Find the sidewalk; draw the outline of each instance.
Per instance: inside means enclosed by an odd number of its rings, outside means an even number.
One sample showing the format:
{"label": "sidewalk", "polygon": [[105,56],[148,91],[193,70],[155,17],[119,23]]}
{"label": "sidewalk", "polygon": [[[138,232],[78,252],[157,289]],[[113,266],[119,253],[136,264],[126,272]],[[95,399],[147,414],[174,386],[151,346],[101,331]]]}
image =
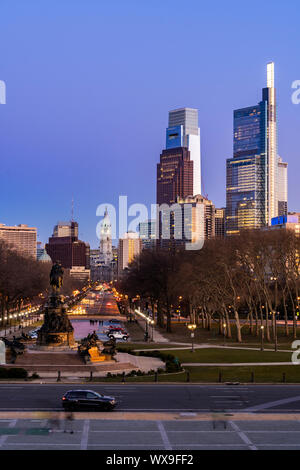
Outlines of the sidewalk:
{"label": "sidewalk", "polygon": [[255,362],[257,363],[182,363],[182,366],[186,366],[207,367],[241,367],[248,366],[252,367],[261,366],[283,366],[287,365],[288,366],[292,365],[292,362],[273,362],[269,363],[269,362],[265,363],[261,363]]}
{"label": "sidewalk", "polygon": [[[148,325],[149,340],[150,339],[156,343],[170,343],[169,339],[165,338],[162,334],[157,331],[155,327],[152,327],[152,325]],[[141,328],[145,331],[146,331],[146,320],[143,319],[138,315],[131,309],[129,309],[136,319]],[[152,332],[153,334],[153,339],[152,336]]]}

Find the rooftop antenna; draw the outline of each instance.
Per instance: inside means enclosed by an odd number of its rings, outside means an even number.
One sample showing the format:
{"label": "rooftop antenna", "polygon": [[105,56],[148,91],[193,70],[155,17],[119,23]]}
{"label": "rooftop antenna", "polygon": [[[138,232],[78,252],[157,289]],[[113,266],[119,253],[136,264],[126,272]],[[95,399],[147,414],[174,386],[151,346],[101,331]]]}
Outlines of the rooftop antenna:
{"label": "rooftop antenna", "polygon": [[74,222],[74,197],[72,197],[71,213],[71,222]]}

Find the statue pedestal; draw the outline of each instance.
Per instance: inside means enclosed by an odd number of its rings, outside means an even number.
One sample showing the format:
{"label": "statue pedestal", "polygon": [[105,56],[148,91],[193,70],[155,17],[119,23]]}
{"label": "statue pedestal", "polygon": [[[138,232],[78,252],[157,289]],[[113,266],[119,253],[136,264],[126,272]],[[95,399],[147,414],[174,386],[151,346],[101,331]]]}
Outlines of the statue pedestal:
{"label": "statue pedestal", "polygon": [[38,338],[37,345],[44,346],[58,347],[58,348],[62,346],[68,346],[70,347],[75,346],[74,334],[72,330],[71,332],[47,332],[38,334]]}
{"label": "statue pedestal", "polygon": [[74,334],[74,330],[72,325],[66,313],[66,310],[63,304],[59,304],[53,305],[49,304],[51,305],[45,308],[44,323],[38,333],[37,346],[45,346],[53,348],[66,347],[71,348],[75,346]]}

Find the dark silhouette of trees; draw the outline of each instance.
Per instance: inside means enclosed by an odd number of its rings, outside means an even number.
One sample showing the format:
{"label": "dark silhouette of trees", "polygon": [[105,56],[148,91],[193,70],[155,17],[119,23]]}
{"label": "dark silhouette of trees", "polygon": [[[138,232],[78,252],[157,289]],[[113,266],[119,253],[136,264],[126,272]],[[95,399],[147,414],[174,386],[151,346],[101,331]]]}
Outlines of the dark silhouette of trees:
{"label": "dark silhouette of trees", "polygon": [[144,250],[128,268],[120,287],[123,292],[133,297],[137,295],[151,303],[157,314],[157,323],[171,332],[171,315],[179,303],[186,306],[184,314],[189,321],[196,322],[199,326],[210,330],[213,322],[218,324],[220,334],[223,334],[225,329],[227,338],[233,335],[233,324],[237,342],[242,342],[244,329],[249,329],[251,335],[258,336],[263,325],[267,340],[271,341],[275,334],[275,318],[280,316],[284,323],[284,332],[288,336],[290,327],[287,321],[292,320],[292,337],[297,338],[297,317],[300,305],[300,238],[292,230],[273,230],[260,230],[244,231],[238,236],[229,237],[225,239],[214,239],[206,241],[201,251],[188,251],[182,250],[177,252],[158,250]]}

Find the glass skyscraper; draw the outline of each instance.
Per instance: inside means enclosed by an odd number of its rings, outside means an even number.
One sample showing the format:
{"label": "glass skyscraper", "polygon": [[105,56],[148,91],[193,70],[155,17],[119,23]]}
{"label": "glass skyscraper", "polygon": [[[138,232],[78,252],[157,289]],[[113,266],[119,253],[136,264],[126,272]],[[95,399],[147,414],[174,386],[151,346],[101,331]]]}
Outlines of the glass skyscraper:
{"label": "glass skyscraper", "polygon": [[234,112],[233,158],[227,159],[226,184],[226,235],[239,233],[241,229],[259,228],[271,224],[271,218],[278,216],[279,196],[279,161],[277,153],[276,104],[274,82],[274,63],[269,63],[267,67],[267,87],[263,89],[261,102],[254,106],[236,110]]}
{"label": "glass skyscraper", "polygon": [[193,195],[201,195],[201,164],[200,141],[200,130],[198,126],[198,110],[191,108],[181,108],[169,112],[169,118],[168,127],[166,133],[166,149],[170,149],[178,147],[186,147],[190,152],[190,158],[193,163]]}

